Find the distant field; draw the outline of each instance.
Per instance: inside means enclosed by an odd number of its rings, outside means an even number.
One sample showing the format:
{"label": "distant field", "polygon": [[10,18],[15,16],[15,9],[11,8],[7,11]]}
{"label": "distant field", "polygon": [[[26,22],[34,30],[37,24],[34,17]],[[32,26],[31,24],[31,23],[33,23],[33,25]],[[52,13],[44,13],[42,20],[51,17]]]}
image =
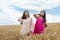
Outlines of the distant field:
{"label": "distant field", "polygon": [[[30,40],[60,40],[60,23],[48,23],[48,27],[46,29],[45,27],[45,32],[43,34],[39,35],[40,36],[35,35],[30,38]],[[25,37],[21,37],[19,34],[21,27],[20,25],[6,25],[4,26],[0,26],[0,40],[23,40],[24,38]]]}

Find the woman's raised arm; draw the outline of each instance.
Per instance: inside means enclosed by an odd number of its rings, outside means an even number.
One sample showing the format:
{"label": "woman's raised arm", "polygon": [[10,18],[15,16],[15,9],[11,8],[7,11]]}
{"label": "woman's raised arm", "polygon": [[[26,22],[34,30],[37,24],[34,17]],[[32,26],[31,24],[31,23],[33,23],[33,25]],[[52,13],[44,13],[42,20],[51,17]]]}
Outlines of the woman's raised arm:
{"label": "woman's raised arm", "polygon": [[34,14],[32,15],[36,18],[39,17],[39,14]]}
{"label": "woman's raised arm", "polygon": [[22,17],[19,17],[18,20],[22,25],[23,20],[22,22]]}

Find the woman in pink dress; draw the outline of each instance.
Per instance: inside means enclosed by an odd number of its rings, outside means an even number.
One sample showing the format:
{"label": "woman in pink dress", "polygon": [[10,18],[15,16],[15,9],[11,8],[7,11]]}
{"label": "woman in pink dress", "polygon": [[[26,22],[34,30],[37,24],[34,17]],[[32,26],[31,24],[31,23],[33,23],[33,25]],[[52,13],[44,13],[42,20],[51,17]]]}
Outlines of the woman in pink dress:
{"label": "woman in pink dress", "polygon": [[44,32],[44,28],[46,24],[46,13],[43,9],[40,13],[41,14],[34,14],[34,16],[37,20],[36,19],[36,24],[35,25],[33,34],[40,34]]}

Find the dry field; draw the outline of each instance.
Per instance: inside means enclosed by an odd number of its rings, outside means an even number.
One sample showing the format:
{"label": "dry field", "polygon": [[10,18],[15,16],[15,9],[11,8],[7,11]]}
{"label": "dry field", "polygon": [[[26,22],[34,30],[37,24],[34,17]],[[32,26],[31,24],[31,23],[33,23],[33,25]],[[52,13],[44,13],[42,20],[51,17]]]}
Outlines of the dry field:
{"label": "dry field", "polygon": [[[60,40],[60,23],[48,23],[48,27],[46,29],[45,27],[45,32],[42,34],[38,36],[37,35],[33,35],[33,36],[27,38],[31,38],[29,39],[31,40]],[[25,40],[26,37],[24,36],[25,37],[21,37],[19,34],[21,28],[20,25],[11,25],[5,26],[7,25],[3,26],[0,26],[0,40]],[[28,39],[27,39],[27,40],[28,40]]]}

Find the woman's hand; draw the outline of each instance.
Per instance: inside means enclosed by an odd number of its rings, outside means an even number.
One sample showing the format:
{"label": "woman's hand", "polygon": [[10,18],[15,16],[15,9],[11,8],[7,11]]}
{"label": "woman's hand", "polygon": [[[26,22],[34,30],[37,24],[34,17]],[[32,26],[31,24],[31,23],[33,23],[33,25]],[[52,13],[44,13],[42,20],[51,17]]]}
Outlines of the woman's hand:
{"label": "woman's hand", "polygon": [[44,23],[45,28],[48,26],[46,25],[48,24]]}
{"label": "woman's hand", "polygon": [[32,33],[32,32],[31,30],[28,34],[27,32],[27,35],[31,35]]}
{"label": "woman's hand", "polygon": [[32,34],[32,31],[30,31],[30,34]]}

